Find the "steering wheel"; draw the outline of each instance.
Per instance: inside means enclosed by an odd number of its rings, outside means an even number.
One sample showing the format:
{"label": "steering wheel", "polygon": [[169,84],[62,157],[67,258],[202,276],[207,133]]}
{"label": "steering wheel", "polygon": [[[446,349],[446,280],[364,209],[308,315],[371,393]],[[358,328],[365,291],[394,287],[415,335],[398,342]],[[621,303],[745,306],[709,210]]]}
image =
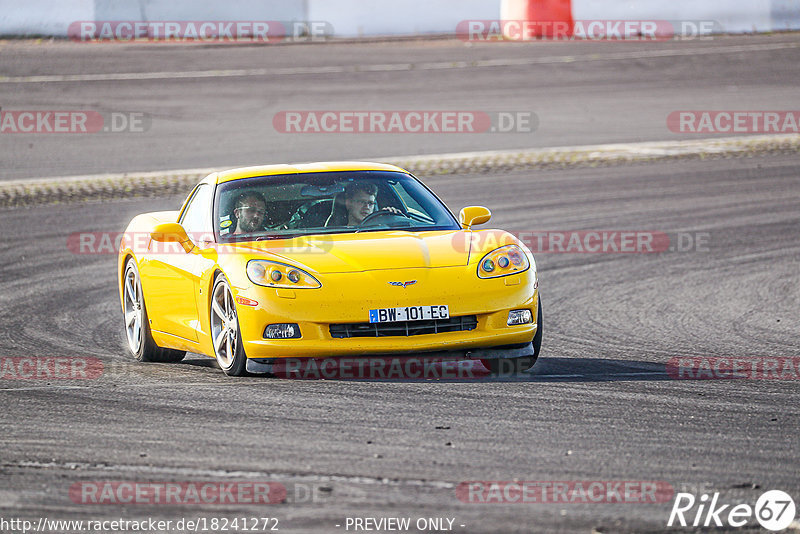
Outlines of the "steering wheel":
{"label": "steering wheel", "polygon": [[366,216],[359,224],[359,226],[364,226],[370,221],[375,221],[381,217],[390,216],[397,217],[410,218],[409,215],[399,210],[395,211],[391,211],[383,209],[374,212]]}

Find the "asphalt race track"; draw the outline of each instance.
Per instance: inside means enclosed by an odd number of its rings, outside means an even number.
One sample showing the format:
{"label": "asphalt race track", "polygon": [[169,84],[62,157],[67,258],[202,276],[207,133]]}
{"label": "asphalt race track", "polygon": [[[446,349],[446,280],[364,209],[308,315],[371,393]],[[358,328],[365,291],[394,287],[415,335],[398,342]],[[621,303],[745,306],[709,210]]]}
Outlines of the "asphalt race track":
{"label": "asphalt race track", "polygon": [[[0,518],[102,520],[125,519],[276,518],[283,532],[346,532],[347,518],[450,518],[453,532],[692,532],[701,528],[666,528],[676,493],[719,495],[720,503],[753,505],[761,494],[774,488],[800,499],[800,388],[791,379],[675,380],[666,367],[672,358],[800,358],[800,157],[789,155],[478,175],[422,177],[453,210],[480,203],[493,210],[491,226],[520,232],[597,230],[664,232],[671,245],[656,253],[583,253],[548,250],[536,254],[545,319],[542,355],[532,371],[521,376],[467,380],[292,380],[226,377],[209,358],[191,355],[181,364],[136,364],[125,354],[114,254],[83,254],[67,245],[76,232],[118,232],[135,213],[178,207],[180,196],[0,210],[0,357],[73,357],[101,361],[103,373],[91,380],[1,380]],[[361,74],[309,75],[301,81],[268,78],[0,83],[3,110],[40,106],[140,110],[160,116],[148,133],[92,136],[0,135],[3,178],[329,159],[339,152],[346,158],[678,138],[666,129],[664,116],[677,109],[795,109],[799,94],[798,49],[582,62],[582,55],[667,48],[800,43],[796,34],[774,36],[726,38],[704,43],[617,44],[467,47],[449,42],[279,47],[190,47],[8,43],[0,44],[1,76],[206,70],[197,55],[207,54],[214,67],[242,68],[258,56],[261,65],[387,64],[479,56],[486,59],[573,55],[580,59],[569,63]],[[279,109],[346,109],[361,105],[376,109],[533,109],[541,118],[539,134],[479,136],[284,135],[272,130],[271,114]],[[458,484],[469,481],[652,481],[675,492],[659,503],[472,503],[459,500]],[[285,486],[287,497],[276,504],[92,504],[75,493],[89,484],[124,481],[141,483],[272,482]],[[721,527],[710,531],[760,532],[754,519],[744,528]],[[529,82],[539,87],[536,94],[519,89]],[[276,99],[249,117],[252,106]]]}
{"label": "asphalt race track", "polygon": [[[800,92],[796,67],[800,53],[800,34],[721,37],[708,41],[499,44],[440,41],[274,46],[115,44],[2,42],[0,48],[0,104],[3,110],[94,110],[110,121],[111,114],[142,114],[142,131],[79,135],[1,135],[2,169],[0,180],[113,172],[218,167],[227,168],[275,162],[319,161],[503,149],[696,138],[670,132],[665,121],[669,113],[680,110],[796,110]],[[384,111],[456,111],[534,113],[539,125],[533,133],[411,134],[278,134],[272,118],[280,112],[293,110]],[[265,68],[273,74],[228,76],[225,72]],[[56,81],[8,82],[25,76],[52,76]],[[68,81],[68,75],[93,75],[90,81]]]}

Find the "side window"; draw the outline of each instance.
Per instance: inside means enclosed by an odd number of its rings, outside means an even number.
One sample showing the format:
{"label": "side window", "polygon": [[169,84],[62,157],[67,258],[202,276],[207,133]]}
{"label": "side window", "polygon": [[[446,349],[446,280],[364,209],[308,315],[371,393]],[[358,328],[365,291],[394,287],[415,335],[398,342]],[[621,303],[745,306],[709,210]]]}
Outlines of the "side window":
{"label": "side window", "polygon": [[211,232],[210,216],[211,206],[211,187],[206,184],[201,184],[196,190],[183,213],[180,222],[188,234],[203,234]]}

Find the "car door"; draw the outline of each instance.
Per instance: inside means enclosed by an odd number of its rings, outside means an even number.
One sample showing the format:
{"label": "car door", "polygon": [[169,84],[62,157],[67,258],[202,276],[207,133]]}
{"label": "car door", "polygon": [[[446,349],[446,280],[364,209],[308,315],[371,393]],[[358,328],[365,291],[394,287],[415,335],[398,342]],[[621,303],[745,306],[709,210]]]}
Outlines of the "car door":
{"label": "car door", "polygon": [[197,293],[199,289],[199,281],[204,265],[209,261],[197,253],[213,235],[211,228],[212,186],[201,183],[194,191],[182,213],[178,222],[183,226],[196,248],[190,252],[186,252],[181,246],[175,243],[162,243],[152,242],[146,269],[141,275],[150,282],[150,288],[145,288],[148,306],[158,310],[156,313],[150,311],[151,329],[196,342],[200,325],[197,304]]}

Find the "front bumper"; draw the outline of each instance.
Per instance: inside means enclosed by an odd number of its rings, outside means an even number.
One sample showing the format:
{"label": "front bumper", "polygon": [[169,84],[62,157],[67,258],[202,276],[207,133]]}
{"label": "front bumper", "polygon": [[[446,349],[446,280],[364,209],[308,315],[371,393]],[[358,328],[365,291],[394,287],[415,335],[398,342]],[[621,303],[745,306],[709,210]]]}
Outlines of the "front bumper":
{"label": "front bumper", "polygon": [[[257,306],[237,305],[243,344],[249,359],[320,357],[363,354],[368,355],[445,351],[464,351],[530,343],[536,331],[536,323],[507,327],[508,312],[513,309],[529,309],[536,318],[536,273],[532,270],[516,275],[492,279],[478,279],[472,265],[447,268],[388,270],[321,275],[322,287],[318,289],[275,289],[252,285],[244,288],[234,288],[238,295],[258,302]],[[474,315],[478,318],[474,330],[409,336],[333,338],[329,330],[331,324],[368,322],[369,309],[421,305],[448,305],[451,317]],[[275,323],[294,323],[299,325],[302,336],[298,339],[270,340],[263,338],[264,327]],[[391,286],[389,281],[418,280],[415,284],[405,287]]]}
{"label": "front bumper", "polygon": [[[429,355],[436,358],[440,361],[448,359],[477,359],[481,360],[492,359],[506,359],[533,356],[534,352],[532,341],[521,347],[509,348],[473,349],[462,351],[431,352]],[[246,359],[246,370],[251,373],[262,374],[273,372],[276,363],[287,358],[251,358]]]}

